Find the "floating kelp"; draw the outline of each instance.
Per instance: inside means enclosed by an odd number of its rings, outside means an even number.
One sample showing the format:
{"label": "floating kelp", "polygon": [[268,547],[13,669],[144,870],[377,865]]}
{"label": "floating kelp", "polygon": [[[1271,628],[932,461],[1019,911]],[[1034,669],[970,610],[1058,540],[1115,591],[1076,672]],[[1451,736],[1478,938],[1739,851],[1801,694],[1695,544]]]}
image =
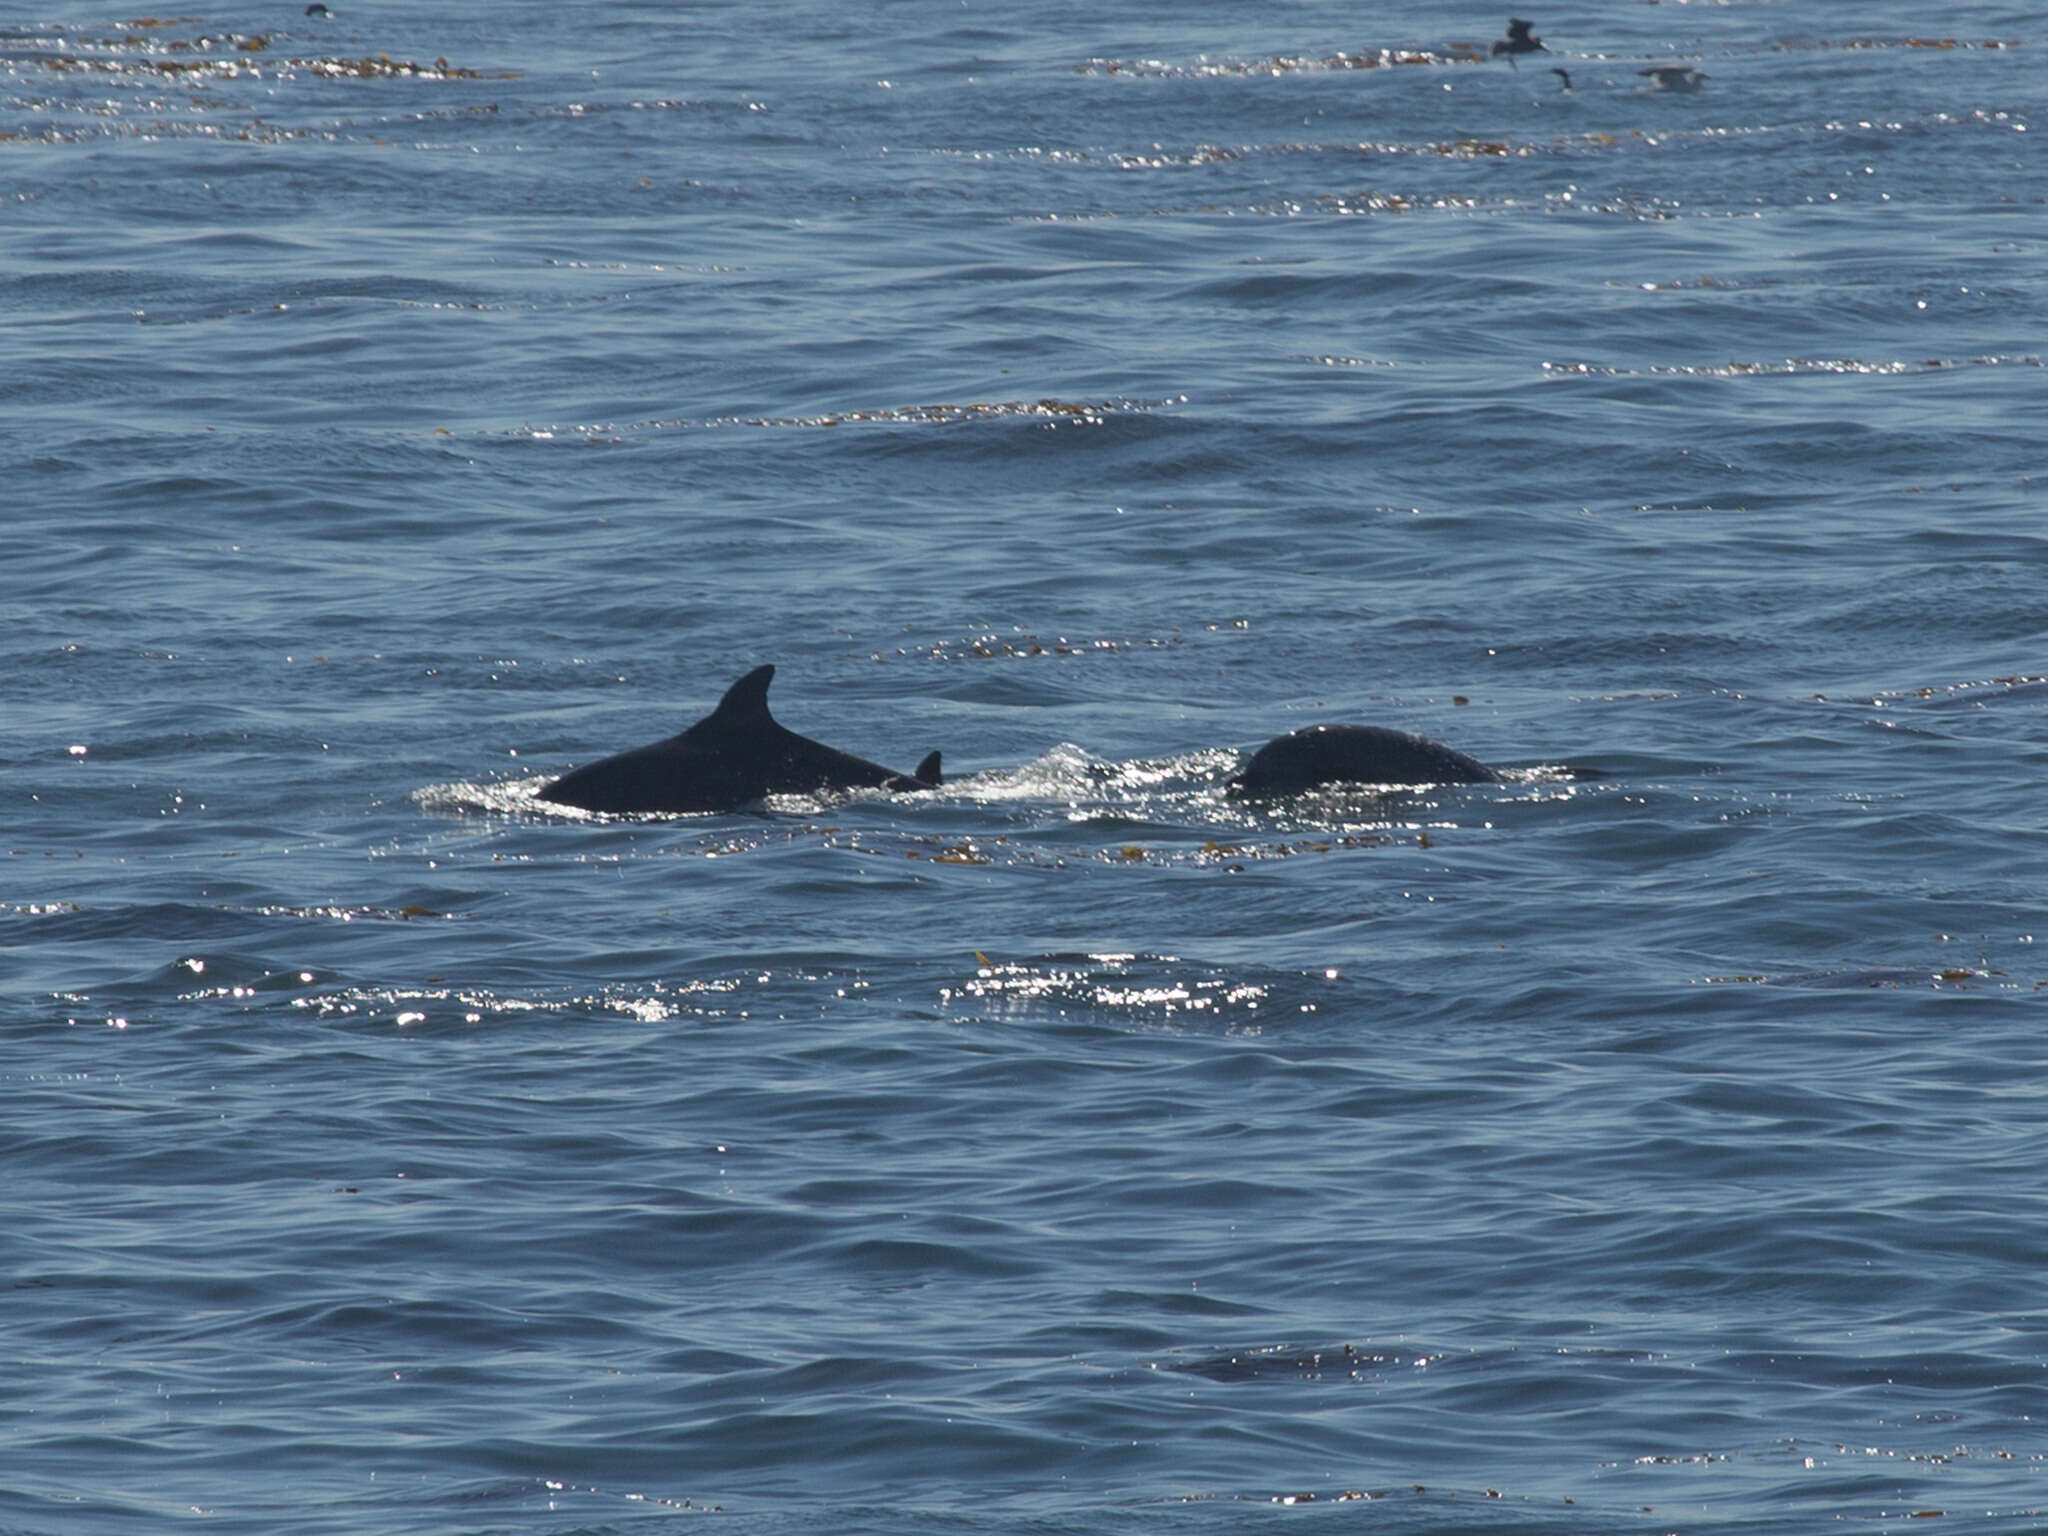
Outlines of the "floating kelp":
{"label": "floating kelp", "polygon": [[1901,38],[1861,38],[1838,41],[1819,39],[1777,39],[1768,45],[1773,52],[1858,51],[1908,49],[1947,51],[1954,50],[1997,50],[2018,48],[2022,43],[2017,39],[1995,39],[1969,40],[1952,38],[1905,37]]}
{"label": "floating kelp", "polygon": [[437,58],[430,67],[408,61],[392,60],[388,55],[378,54],[375,58],[292,60],[290,66],[327,78],[414,78],[475,80],[520,78],[518,71],[489,74],[450,64],[445,57]]}
{"label": "floating kelp", "polygon": [[182,37],[158,36],[169,28],[198,25],[198,18],[142,18],[120,24],[132,30],[118,37],[62,36],[58,48],[33,55],[33,64],[50,72],[168,77],[183,80],[310,77],[332,79],[502,80],[520,78],[519,72],[488,72],[455,64],[441,56],[426,64],[381,53],[359,57],[286,55],[276,52],[290,41],[279,32],[201,34]]}
{"label": "floating kelp", "polygon": [[[1372,68],[1393,65],[1452,65],[1488,62],[1488,52],[1477,45],[1455,41],[1438,50],[1389,49],[1328,55],[1318,58],[1280,56],[1253,61],[1229,62],[1196,61],[1193,65],[1176,65],[1154,60],[1134,62],[1094,59],[1075,68],[1078,73],[1131,74],[1277,74],[1299,70]],[[1770,52],[1853,52],[1899,50],[1946,51],[1998,51],[2023,47],[2022,39],[1972,39],[1949,36],[1865,37],[1842,39],[1780,38],[1758,45]],[[1596,63],[1612,63],[1637,56],[1598,49],[1579,55]]]}
{"label": "floating kelp", "polygon": [[[1884,708],[1925,704],[1936,708],[1981,706],[1994,700],[2018,698],[2031,703],[2048,703],[2048,675],[2014,674],[1941,685],[1930,685],[1880,692],[1857,701],[1875,708]],[[1826,696],[1816,695],[1817,701],[1825,702]]]}

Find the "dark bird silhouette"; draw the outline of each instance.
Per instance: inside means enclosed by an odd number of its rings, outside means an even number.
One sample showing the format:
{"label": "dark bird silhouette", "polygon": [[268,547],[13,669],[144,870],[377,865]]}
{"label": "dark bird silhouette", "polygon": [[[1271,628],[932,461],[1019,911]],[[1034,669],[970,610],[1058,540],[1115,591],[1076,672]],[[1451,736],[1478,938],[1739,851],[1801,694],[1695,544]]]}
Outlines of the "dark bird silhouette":
{"label": "dark bird silhouette", "polygon": [[1506,54],[1513,68],[1516,55],[1540,51],[1549,51],[1538,37],[1531,35],[1532,22],[1518,18],[1510,18],[1507,24],[1507,36],[1492,43],[1489,56],[1496,57]]}
{"label": "dark bird silhouette", "polygon": [[1564,68],[1554,67],[1550,70],[1562,80],[1562,90],[1568,93],[1574,91],[1570,75]]}

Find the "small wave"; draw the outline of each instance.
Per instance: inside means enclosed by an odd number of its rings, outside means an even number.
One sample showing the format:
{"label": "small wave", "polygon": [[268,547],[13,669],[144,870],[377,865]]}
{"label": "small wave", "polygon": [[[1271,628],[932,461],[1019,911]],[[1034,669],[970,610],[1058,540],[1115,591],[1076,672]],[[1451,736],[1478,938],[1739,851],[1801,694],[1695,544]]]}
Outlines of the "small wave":
{"label": "small wave", "polygon": [[514,1022],[538,1016],[622,1015],[650,1025],[685,1016],[720,1018],[732,1010],[725,1000],[740,992],[743,982],[735,976],[695,980],[610,986],[595,992],[556,995],[516,993],[489,987],[422,986],[408,987],[351,986],[293,997],[289,1005],[323,1021],[343,1020],[390,1025],[410,1031],[423,1027],[464,1026]]}
{"label": "small wave", "polygon": [[1484,52],[1475,44],[1452,44],[1443,50],[1387,48],[1317,55],[1271,55],[1255,59],[1215,61],[1204,59],[1181,63],[1152,59],[1092,58],[1073,67],[1076,74],[1176,79],[1231,78],[1311,72],[1337,72],[1399,67],[1440,67],[1484,62]]}
{"label": "small wave", "polygon": [[1952,966],[1935,969],[1879,966],[1833,970],[1813,970],[1772,973],[1723,973],[1701,977],[1701,984],[1714,986],[1749,985],[1825,990],[2005,990],[2048,990],[2048,980],[2027,987],[1992,967]]}
{"label": "small wave", "polygon": [[1667,364],[1630,367],[1582,362],[1562,363],[1546,361],[1540,365],[1544,374],[1557,377],[1591,376],[1604,377],[1780,377],[1817,374],[1848,375],[1900,375],[1983,367],[2042,367],[2042,357],[2037,354],[1988,354],[1971,357],[1925,358],[1919,360],[1836,358],[1789,358],[1704,365]]}
{"label": "small wave", "polygon": [[[1182,633],[1138,638],[1110,637],[1077,638],[1018,630],[1006,635],[989,632],[957,640],[945,640],[869,653],[872,660],[881,661],[897,657],[924,658],[942,661],[1043,658],[1115,654],[1147,649],[1160,649],[1185,643]],[[1202,627],[1211,632],[1249,628],[1248,620],[1210,622]]]}
{"label": "small wave", "polygon": [[461,781],[424,786],[412,792],[412,799],[424,809],[459,813],[477,811],[500,815],[548,814],[573,819],[594,819],[595,813],[537,800],[538,792],[554,780],[554,774],[537,777],[491,781]]}
{"label": "small wave", "polygon": [[1877,708],[1922,705],[1931,708],[1980,708],[1993,701],[2016,700],[2029,704],[2048,704],[2048,676],[2032,674],[2013,674],[2004,676],[1878,692],[1861,701]]}
{"label": "small wave", "polygon": [[1187,1359],[1169,1359],[1152,1363],[1149,1368],[1196,1375],[1221,1383],[1273,1381],[1362,1381],[1379,1379],[1392,1369],[1423,1367],[1444,1356],[1417,1350],[1364,1350],[1349,1345],[1303,1348],[1281,1345],[1265,1346]]}
{"label": "small wave", "polygon": [[1,62],[33,66],[53,73],[85,73],[178,79],[291,78],[299,74],[328,79],[366,79],[501,80],[523,78],[519,72],[490,72],[451,63],[443,56],[426,65],[382,52],[355,57],[332,54],[291,54],[291,38],[281,32],[190,32],[172,36],[172,29],[199,25],[197,17],[167,19],[143,18],[123,23],[129,30],[117,35],[58,32]]}
{"label": "small wave", "polygon": [[1842,40],[1816,39],[1777,39],[1768,45],[1773,52],[1876,51],[1901,49],[1947,51],[1995,51],[2022,47],[2019,39],[1986,39],[1976,40],[1909,36],[1890,38],[1867,37]]}
{"label": "small wave", "polygon": [[1033,401],[938,403],[891,407],[858,407],[806,416],[740,416],[646,419],[620,424],[523,425],[492,435],[541,443],[563,439],[615,446],[634,436],[681,430],[714,430],[740,428],[829,429],[847,426],[948,425],[997,420],[1029,420],[1044,426],[1098,426],[1117,416],[1140,415],[1188,402],[1183,395],[1153,401],[1126,399],[1075,401],[1048,397]]}
{"label": "small wave", "polygon": [[[535,778],[497,781],[462,781],[424,786],[412,793],[413,800],[425,809],[462,814],[480,812],[491,815],[527,818],[544,817],[562,821],[599,824],[655,822],[692,824],[733,813],[690,811],[653,811],[622,814],[594,811],[541,799],[538,792],[554,781],[554,774]],[[812,816],[854,803],[894,803],[901,797],[882,789],[859,788],[813,794],[770,793],[755,803],[762,809],[790,816]],[[764,839],[735,840],[721,835],[699,851],[709,858],[757,847]]]}

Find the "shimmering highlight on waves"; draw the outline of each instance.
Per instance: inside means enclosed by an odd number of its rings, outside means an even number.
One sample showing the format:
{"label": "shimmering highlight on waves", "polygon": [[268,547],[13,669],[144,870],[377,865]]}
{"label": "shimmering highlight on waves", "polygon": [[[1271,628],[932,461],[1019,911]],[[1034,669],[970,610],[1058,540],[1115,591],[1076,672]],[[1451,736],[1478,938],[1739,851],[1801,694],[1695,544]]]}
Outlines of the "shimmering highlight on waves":
{"label": "shimmering highlight on waves", "polygon": [[1348,71],[1411,66],[1422,67],[1484,63],[1483,53],[1474,45],[1462,45],[1441,52],[1424,49],[1392,48],[1328,54],[1316,57],[1276,55],[1252,60],[1199,60],[1179,64],[1155,59],[1136,60],[1093,58],[1073,67],[1077,74],[1169,79],[1231,78],[1249,76],[1279,76],[1304,72]]}
{"label": "shimmering highlight on waves", "polygon": [[1614,377],[1644,376],[1705,377],[1788,376],[1808,374],[1861,375],[1896,375],[1984,367],[2042,367],[2042,358],[2034,353],[1999,356],[1878,360],[1847,358],[1819,359],[1790,357],[1782,359],[1703,365],[1654,364],[1639,369],[1582,362],[1563,363],[1546,361],[1540,365],[1545,374]]}
{"label": "shimmering highlight on waves", "polygon": [[299,56],[286,51],[311,39],[311,32],[186,31],[202,23],[191,18],[145,18],[114,24],[129,29],[117,35],[51,24],[0,36],[0,68],[32,67],[51,72],[166,77],[190,84],[195,76],[227,80],[246,77],[289,81],[302,74],[322,78],[471,80],[520,78],[519,72],[487,73],[449,63],[444,57],[424,66],[383,53],[354,58],[330,54]]}
{"label": "shimmering highlight on waves", "polygon": [[1155,402],[1120,401],[1080,402],[1051,399],[850,409],[809,416],[734,416],[643,420],[622,424],[583,424],[545,427],[525,426],[503,433],[504,437],[543,442],[566,437],[594,443],[617,445],[632,437],[679,430],[714,430],[724,428],[829,428],[866,425],[943,425],[1024,418],[1048,426],[1099,426],[1113,416],[1140,414],[1188,403],[1185,395]]}
{"label": "shimmering highlight on waves", "polygon": [[379,988],[361,987],[315,991],[294,997],[290,1005],[323,1022],[343,1021],[414,1029],[456,1025],[474,1026],[515,1023],[536,1017],[599,1017],[611,1012],[649,1025],[684,1018],[711,1020],[755,1017],[741,994],[750,981],[768,982],[770,978],[723,977],[677,982],[651,982],[640,988],[621,988],[585,995],[519,995],[482,987]]}
{"label": "shimmering highlight on waves", "polygon": [[[946,662],[1000,660],[1038,660],[1046,658],[1102,656],[1142,649],[1157,649],[1184,644],[1187,637],[1181,633],[1142,637],[1099,636],[1085,639],[1027,631],[1020,628],[1008,633],[989,632],[962,639],[936,639],[914,647],[900,646],[889,652],[871,652],[870,660],[881,661],[899,658],[929,659]],[[1249,628],[1247,620],[1211,621],[1198,626],[1212,633]]]}
{"label": "shimmering highlight on waves", "polygon": [[[1486,50],[1474,43],[1453,43],[1439,50],[1416,48],[1388,48],[1321,55],[1274,55],[1256,59],[1173,61],[1154,59],[1093,58],[1072,67],[1079,74],[1165,79],[1211,79],[1416,66],[1470,65],[1487,63]],[[1773,52],[1876,51],[1891,49],[1995,51],[2023,46],[2021,39],[1893,38],[1866,37],[1841,40],[1779,38],[1766,45]],[[1597,51],[1586,56],[1598,62],[1621,56]]]}
{"label": "shimmering highlight on waves", "polygon": [[[1112,1022],[1119,1028],[1162,1029],[1180,1027],[1185,1021],[1216,1022],[1236,1032],[1256,1032],[1259,1008],[1276,1004],[1274,988],[1203,971],[1171,956],[1100,954],[1030,961],[987,961],[967,980],[939,989],[941,1007],[963,1006],[996,1013],[1047,1012],[1063,1017],[1077,1015]],[[1294,1003],[1300,1012],[1314,1012],[1313,1001]]]}

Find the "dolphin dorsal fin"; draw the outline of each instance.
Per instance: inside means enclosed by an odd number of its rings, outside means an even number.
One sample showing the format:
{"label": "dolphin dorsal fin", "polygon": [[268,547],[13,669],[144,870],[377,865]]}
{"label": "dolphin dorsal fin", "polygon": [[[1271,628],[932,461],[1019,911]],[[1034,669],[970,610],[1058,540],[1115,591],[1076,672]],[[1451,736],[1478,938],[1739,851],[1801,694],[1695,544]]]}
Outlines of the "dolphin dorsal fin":
{"label": "dolphin dorsal fin", "polygon": [[768,718],[767,691],[775,670],[773,664],[765,664],[744,675],[728,689],[709,718],[728,724]]}
{"label": "dolphin dorsal fin", "polygon": [[921,760],[914,771],[914,778],[936,787],[942,783],[941,774],[941,753],[935,750]]}

